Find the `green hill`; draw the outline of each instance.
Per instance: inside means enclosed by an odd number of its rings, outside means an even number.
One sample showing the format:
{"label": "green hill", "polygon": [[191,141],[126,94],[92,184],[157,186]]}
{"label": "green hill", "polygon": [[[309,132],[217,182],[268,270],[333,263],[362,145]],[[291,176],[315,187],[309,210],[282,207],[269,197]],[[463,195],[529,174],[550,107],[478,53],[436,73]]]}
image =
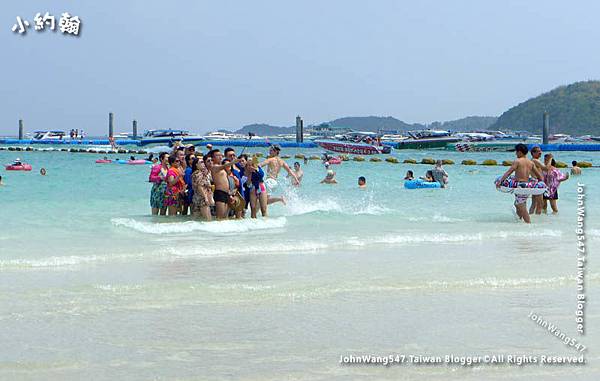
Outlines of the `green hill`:
{"label": "green hill", "polygon": [[541,134],[544,110],[550,113],[550,133],[563,133],[576,135],[593,134],[600,134],[600,81],[587,81],[585,82],[577,82],[566,86],[562,86],[528,100],[504,112],[489,129],[507,129],[515,131],[523,130]]}
{"label": "green hill", "polygon": [[239,129],[234,132],[236,133],[246,135],[249,133],[253,133],[260,136],[272,135],[285,134],[295,133],[295,126],[291,127],[286,127],[274,126],[266,124],[260,123],[262,124],[254,124],[246,125]]}
{"label": "green hill", "polygon": [[370,116],[364,117],[345,117],[333,120],[334,121],[329,122],[332,127],[344,127],[360,131],[369,131],[376,132],[379,130],[392,130],[405,131],[425,128],[425,126],[420,124],[409,124],[390,116],[386,117]]}

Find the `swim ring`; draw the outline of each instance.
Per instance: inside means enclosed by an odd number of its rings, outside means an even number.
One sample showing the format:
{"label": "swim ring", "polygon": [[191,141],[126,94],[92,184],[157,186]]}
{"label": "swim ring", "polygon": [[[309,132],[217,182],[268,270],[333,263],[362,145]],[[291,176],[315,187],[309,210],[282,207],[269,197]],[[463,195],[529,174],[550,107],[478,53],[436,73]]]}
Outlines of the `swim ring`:
{"label": "swim ring", "polygon": [[100,164],[112,163],[112,160],[109,160],[99,159],[95,161],[95,163]]}
{"label": "swim ring", "polygon": [[129,160],[128,159],[127,164],[132,165],[139,165],[150,164],[153,162],[142,159],[138,159],[136,160]]}
{"label": "swim ring", "polygon": [[[519,182],[515,180],[514,176],[510,176],[504,180],[498,189],[500,192],[517,194],[518,195],[540,195],[545,193],[547,189],[546,184],[542,181],[530,177],[528,182]],[[494,183],[497,184],[500,180],[502,176],[496,178]]]}
{"label": "swim ring", "polygon": [[412,180],[406,180],[404,183],[404,187],[407,189],[420,189],[429,188],[433,189],[437,188],[441,188],[441,186],[439,182],[428,182],[421,179],[416,179]]}
{"label": "swim ring", "polygon": [[22,164],[20,165],[9,165],[5,166],[5,169],[11,171],[30,171],[32,170],[32,166],[29,164]]}
{"label": "swim ring", "polygon": [[341,164],[342,162],[342,160],[338,157],[332,157],[334,158],[330,158],[328,161],[329,164]]}

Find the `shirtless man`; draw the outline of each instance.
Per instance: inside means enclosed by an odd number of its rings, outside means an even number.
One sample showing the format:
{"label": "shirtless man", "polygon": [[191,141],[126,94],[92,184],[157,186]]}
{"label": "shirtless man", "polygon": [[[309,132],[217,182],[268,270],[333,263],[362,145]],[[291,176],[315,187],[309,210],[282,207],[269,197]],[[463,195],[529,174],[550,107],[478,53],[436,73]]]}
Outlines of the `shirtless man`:
{"label": "shirtless man", "polygon": [[572,167],[571,172],[570,170],[571,175],[581,175],[582,172],[580,167],[578,167],[578,165],[577,161],[572,161]]}
{"label": "shirtless man", "polygon": [[[269,192],[277,186],[277,179],[282,166],[288,173],[289,177],[292,177],[292,185],[299,185],[299,181],[296,175],[285,161],[279,157],[281,149],[278,145],[271,145],[269,151],[269,157],[261,163],[260,162],[259,167],[267,166],[267,181],[264,181],[268,191]],[[285,204],[285,198],[281,197],[273,197],[267,196],[269,205],[276,202],[281,202]]]}
{"label": "shirtless man", "polygon": [[[301,180],[302,182],[303,174],[304,174],[299,162],[295,162],[293,165],[293,170],[298,180],[298,184],[297,184],[299,187]],[[290,178],[289,174],[288,177],[289,178]]]}
{"label": "shirtless man", "polygon": [[[531,150],[532,161],[539,172],[543,175],[544,172],[547,171],[547,167],[540,159],[542,155],[542,149],[538,146],[534,146]],[[532,195],[532,202],[531,206],[529,210],[529,214],[534,214],[541,215],[543,207],[544,202],[543,201],[543,195]]]}
{"label": "shirtless man", "polygon": [[299,181],[296,175],[285,161],[279,157],[281,149],[278,145],[272,145],[269,150],[269,157],[258,165],[262,167],[266,165],[267,167],[267,177],[276,181],[280,171],[282,167],[287,171],[289,175],[293,180],[293,185],[298,185]]}
{"label": "shirtless man", "polygon": [[[496,184],[496,187],[499,188],[503,181],[507,179],[514,171],[515,175],[515,180],[519,182],[519,186],[523,185],[525,187],[529,180],[529,176],[532,175],[538,179],[542,179],[541,173],[533,162],[527,159],[527,154],[528,150],[526,145],[522,144],[517,144],[515,148],[517,158]],[[524,220],[525,223],[530,223],[530,216],[527,210],[527,206],[526,206],[528,195],[519,195],[515,194],[515,206],[518,217]]]}
{"label": "shirtless man", "polygon": [[239,159],[222,164],[223,159],[223,155],[217,148],[206,153],[208,157],[212,158],[213,165],[210,170],[215,188],[214,197],[216,216],[217,220],[222,220],[228,218],[229,184],[228,175],[224,168],[230,167],[237,163]]}

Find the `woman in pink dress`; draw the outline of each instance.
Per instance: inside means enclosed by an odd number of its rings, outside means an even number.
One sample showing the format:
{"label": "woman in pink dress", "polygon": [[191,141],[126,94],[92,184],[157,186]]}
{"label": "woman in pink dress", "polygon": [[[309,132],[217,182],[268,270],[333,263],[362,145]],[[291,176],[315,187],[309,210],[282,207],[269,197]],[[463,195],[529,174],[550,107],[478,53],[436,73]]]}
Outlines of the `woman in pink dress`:
{"label": "woman in pink dress", "polygon": [[565,174],[563,173],[555,167],[556,163],[554,159],[551,159],[549,165],[547,165],[547,171],[545,174],[544,181],[548,189],[547,193],[544,196],[544,212],[547,213],[547,202],[549,201],[554,215],[558,213],[557,203],[558,197],[558,189],[561,183],[569,178],[569,173]]}

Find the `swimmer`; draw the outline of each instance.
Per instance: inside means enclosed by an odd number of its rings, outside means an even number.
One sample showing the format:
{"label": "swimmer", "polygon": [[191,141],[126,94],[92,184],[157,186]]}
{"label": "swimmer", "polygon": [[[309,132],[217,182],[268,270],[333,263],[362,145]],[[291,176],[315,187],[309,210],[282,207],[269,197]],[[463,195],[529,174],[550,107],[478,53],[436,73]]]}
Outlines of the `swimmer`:
{"label": "swimmer", "polygon": [[570,170],[571,175],[581,175],[582,171],[580,167],[578,167],[578,164],[576,160],[572,161],[572,167],[571,172]]}
{"label": "swimmer", "polygon": [[320,182],[321,184],[325,183],[326,184],[338,184],[337,180],[335,178],[335,172],[332,170],[328,170],[327,173],[326,177]]}
{"label": "swimmer", "polygon": [[2,181],[2,176],[0,176],[0,186],[4,186],[4,183]]}
{"label": "swimmer", "polygon": [[448,182],[448,175],[444,168],[442,167],[443,161],[441,160],[437,160],[434,168],[432,171],[432,176],[434,180],[435,181],[439,182],[442,188],[445,188]]}
{"label": "swimmer", "polygon": [[223,163],[223,154],[217,149],[208,152],[207,156],[211,158],[213,163],[211,170],[212,179],[215,186],[214,197],[216,213],[216,219],[221,220],[226,219],[228,216],[229,207],[228,206],[230,197],[229,196],[230,184],[226,168],[238,163],[240,159]]}
{"label": "swimmer", "polygon": [[[293,170],[298,180],[298,184],[297,184],[299,187],[301,180],[302,182],[303,175],[303,171],[300,166],[300,164],[299,162],[295,162],[293,165]],[[288,178],[290,178],[289,174],[288,173]]]}
{"label": "swimmer", "polygon": [[46,170],[45,168],[41,168],[40,171],[40,175],[45,176],[46,174]]}
{"label": "swimmer", "polygon": [[405,176],[404,180],[414,180],[414,174],[412,170],[408,170]]}
{"label": "swimmer", "polygon": [[285,161],[279,157],[281,149],[278,145],[271,145],[269,151],[269,157],[261,163],[259,165],[260,167],[267,166],[267,176],[276,181],[282,167],[289,173],[287,174],[292,178],[293,185],[298,185],[299,181],[296,175]]}
{"label": "swimmer", "polygon": [[16,158],[13,162],[12,165],[17,166],[23,165],[22,164],[21,160],[20,158]]}
{"label": "swimmer", "polygon": [[[543,178],[544,174],[548,169],[546,165],[542,163],[540,159],[542,155],[542,151],[540,147],[536,145],[531,150],[532,161],[538,171],[541,173]],[[543,195],[532,195],[532,202],[531,206],[529,210],[529,214],[536,214],[541,215],[543,207]]]}
{"label": "swimmer", "polygon": [[433,175],[433,171],[431,170],[427,170],[425,176],[420,178],[421,179],[428,182],[435,182]]}
{"label": "swimmer", "polygon": [[[523,185],[524,187],[529,181],[529,176],[531,175],[540,180],[542,179],[542,175],[533,162],[527,158],[528,149],[526,145],[520,143],[515,146],[515,150],[517,158],[496,184],[497,189],[514,171],[515,175],[515,180],[519,182],[519,186]],[[527,210],[527,195],[517,195],[516,193],[514,205],[518,216],[526,223],[530,223],[530,216]]]}
{"label": "swimmer", "polygon": [[366,178],[364,176],[360,176],[358,179],[358,184],[359,188],[364,189],[367,187],[366,182]]}

